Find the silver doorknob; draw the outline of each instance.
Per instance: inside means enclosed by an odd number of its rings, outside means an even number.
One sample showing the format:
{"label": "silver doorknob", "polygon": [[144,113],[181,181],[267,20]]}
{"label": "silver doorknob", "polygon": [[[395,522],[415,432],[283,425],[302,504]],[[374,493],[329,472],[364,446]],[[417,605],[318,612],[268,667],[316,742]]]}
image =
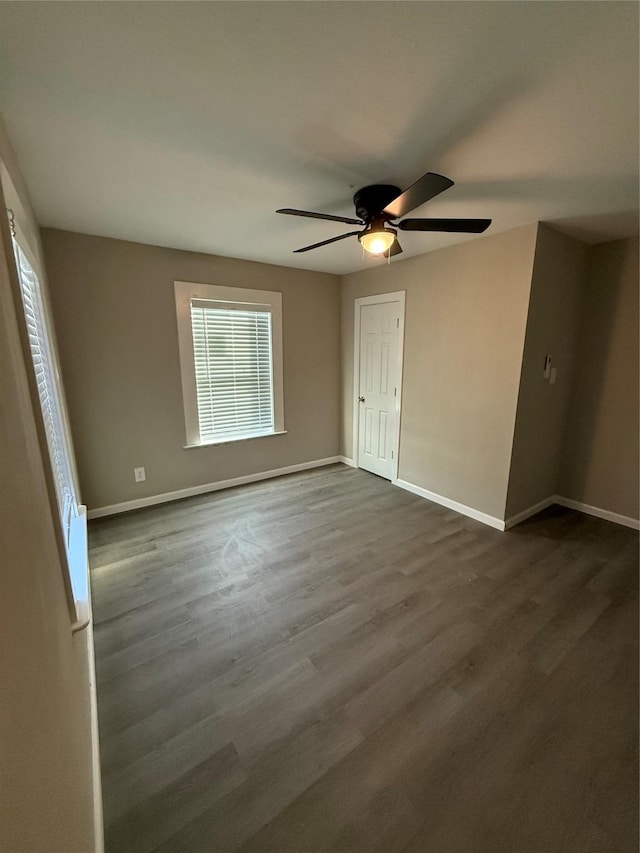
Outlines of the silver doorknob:
{"label": "silver doorknob", "polygon": [[358,399],[358,401],[364,403],[365,401],[365,397],[361,396],[359,396]]}

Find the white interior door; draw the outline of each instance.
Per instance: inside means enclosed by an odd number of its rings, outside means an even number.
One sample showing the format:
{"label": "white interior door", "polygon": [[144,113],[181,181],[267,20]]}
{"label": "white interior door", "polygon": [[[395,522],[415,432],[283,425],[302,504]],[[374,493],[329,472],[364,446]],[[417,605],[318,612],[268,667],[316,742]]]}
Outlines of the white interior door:
{"label": "white interior door", "polygon": [[387,479],[394,479],[397,474],[397,457],[399,426],[402,341],[401,337],[404,315],[404,301],[399,299],[384,301],[385,297],[379,296],[380,302],[371,303],[363,299],[359,307],[358,451],[356,457],[358,466]]}

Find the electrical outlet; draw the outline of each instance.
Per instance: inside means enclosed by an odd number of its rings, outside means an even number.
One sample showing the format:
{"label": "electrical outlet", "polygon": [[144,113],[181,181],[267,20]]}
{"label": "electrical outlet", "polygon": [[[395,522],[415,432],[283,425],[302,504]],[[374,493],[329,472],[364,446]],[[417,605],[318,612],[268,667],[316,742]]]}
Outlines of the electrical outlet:
{"label": "electrical outlet", "polygon": [[134,476],[135,482],[144,482],[146,479],[145,467],[138,467],[134,469]]}

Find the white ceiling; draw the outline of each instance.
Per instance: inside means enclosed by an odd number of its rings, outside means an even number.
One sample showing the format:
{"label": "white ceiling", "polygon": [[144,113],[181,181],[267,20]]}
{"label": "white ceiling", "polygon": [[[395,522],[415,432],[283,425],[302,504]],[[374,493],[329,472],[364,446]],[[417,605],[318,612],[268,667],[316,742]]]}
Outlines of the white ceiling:
{"label": "white ceiling", "polygon": [[[451,176],[457,185],[411,215],[493,218],[489,234],[538,220],[550,221],[590,243],[627,236],[638,229],[638,3],[605,2],[235,2],[1,2],[1,107],[41,224],[77,231],[337,273],[359,270],[365,263],[355,238],[302,255],[291,254],[292,249],[351,230],[349,226],[274,215],[275,208],[288,206],[353,216],[353,190],[370,183],[389,182],[404,188],[428,170]],[[474,237],[403,233],[404,258]]]}

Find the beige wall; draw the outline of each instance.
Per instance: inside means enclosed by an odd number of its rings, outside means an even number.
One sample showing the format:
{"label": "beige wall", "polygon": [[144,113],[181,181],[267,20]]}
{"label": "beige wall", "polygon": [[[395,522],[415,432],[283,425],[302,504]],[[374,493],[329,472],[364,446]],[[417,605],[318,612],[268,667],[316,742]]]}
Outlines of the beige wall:
{"label": "beige wall", "polygon": [[588,264],[585,305],[579,338],[577,365],[564,448],[564,457],[559,488],[562,496],[635,519],[639,516],[639,437],[638,394],[639,386],[638,299],[639,275],[638,262],[639,244],[636,238],[598,245],[588,250]]}
{"label": "beige wall", "polygon": [[[573,380],[575,351],[584,290],[586,246],[540,223],[535,254],[510,474],[506,516],[511,517],[557,493],[564,429]],[[547,354],[551,354],[553,366],[557,369],[556,383],[552,385],[543,378],[544,359]]]}
{"label": "beige wall", "polygon": [[[17,317],[9,280],[10,241],[6,221],[2,215],[0,255],[0,541],[0,850],[12,853],[86,853],[97,848],[94,836],[92,753],[89,673],[90,635],[87,630],[73,636],[46,485],[43,465],[27,381],[26,366],[20,346]],[[0,157],[21,191],[24,210],[30,209],[7,138],[0,123]]]}
{"label": "beige wall", "polygon": [[[83,500],[91,509],[333,456],[339,453],[339,280],[335,276],[60,231],[43,229],[43,241],[54,310]],[[185,434],[173,280],[190,281],[283,292],[284,394],[286,435],[185,450]],[[146,467],[146,483],[134,483],[133,467]]]}
{"label": "beige wall", "polygon": [[342,306],[343,454],[352,457],[353,353],[354,303],[355,297],[406,289],[406,319],[403,388],[398,478],[501,519],[504,514],[537,226],[533,225],[497,235],[485,237],[388,265],[381,264],[343,278]]}

